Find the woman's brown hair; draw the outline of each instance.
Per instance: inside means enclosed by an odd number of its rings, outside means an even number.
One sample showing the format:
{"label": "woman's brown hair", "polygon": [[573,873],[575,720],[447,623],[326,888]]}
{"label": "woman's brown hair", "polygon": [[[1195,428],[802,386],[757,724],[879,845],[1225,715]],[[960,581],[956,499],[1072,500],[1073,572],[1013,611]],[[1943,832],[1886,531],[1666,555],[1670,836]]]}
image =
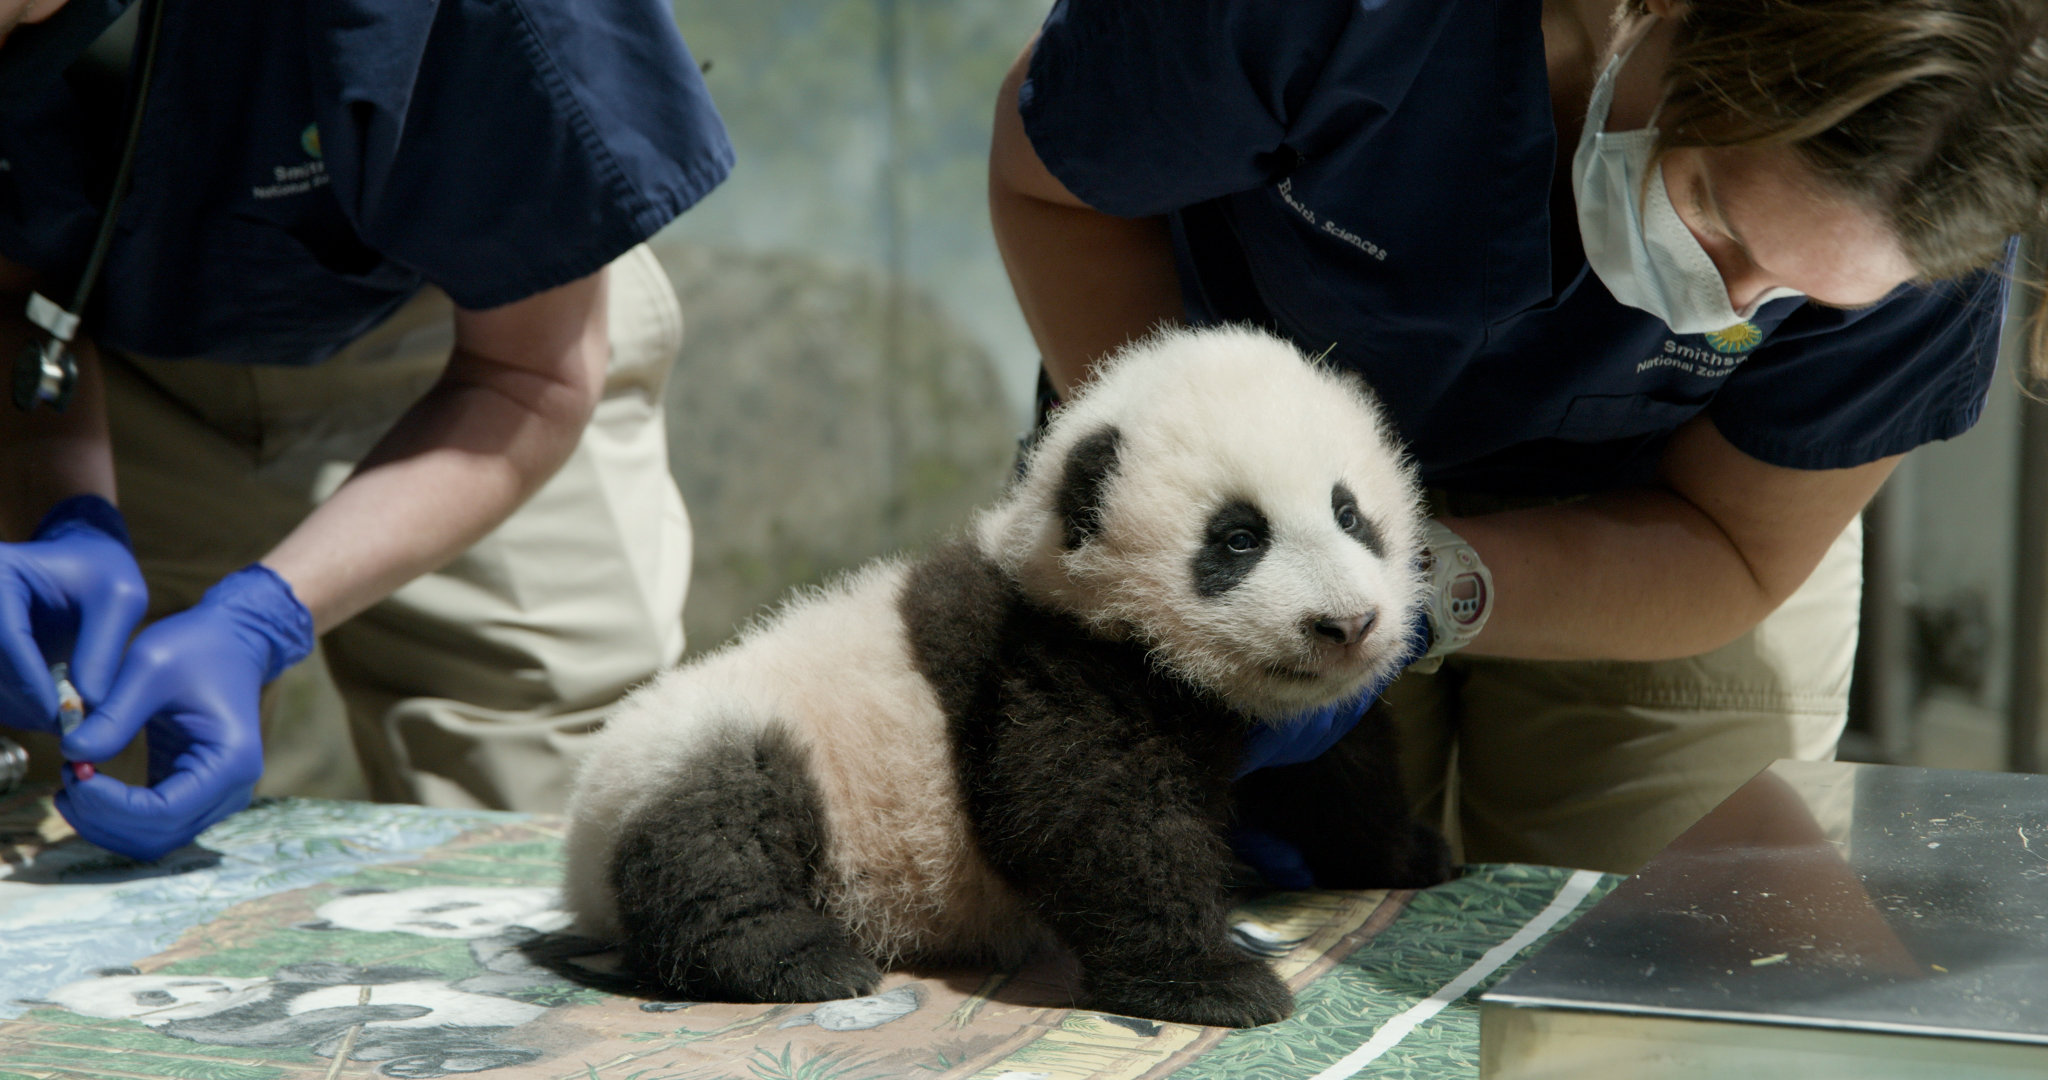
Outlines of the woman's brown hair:
{"label": "woman's brown hair", "polygon": [[[1681,9],[1659,117],[1659,153],[1686,147],[1788,146],[1810,166],[1823,184],[1885,215],[1923,279],[1949,278],[1997,264],[2014,234],[2039,232],[2048,221],[2048,0],[1693,0]],[[2033,367],[2048,367],[2048,323],[2035,320]],[[1643,0],[1625,0],[1623,11],[1643,12]]]}

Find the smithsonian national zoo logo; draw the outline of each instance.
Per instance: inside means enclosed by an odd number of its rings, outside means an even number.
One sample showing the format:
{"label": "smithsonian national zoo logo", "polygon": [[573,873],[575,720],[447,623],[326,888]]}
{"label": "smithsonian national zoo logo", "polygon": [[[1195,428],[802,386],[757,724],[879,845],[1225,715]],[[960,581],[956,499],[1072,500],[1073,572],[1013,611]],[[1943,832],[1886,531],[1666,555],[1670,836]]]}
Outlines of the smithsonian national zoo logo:
{"label": "smithsonian national zoo logo", "polygon": [[255,199],[264,200],[301,195],[329,184],[330,180],[323,157],[318,125],[309,123],[299,133],[296,140],[298,150],[304,155],[304,159],[272,165],[263,181],[251,187],[250,192]]}
{"label": "smithsonian national zoo logo", "polygon": [[1762,332],[1753,322],[1743,321],[1729,327],[1704,335],[1710,346],[1717,352],[1728,355],[1740,355],[1755,347],[1762,340]]}
{"label": "smithsonian national zoo logo", "polygon": [[1745,321],[1702,336],[1709,348],[1685,345],[1668,338],[1663,343],[1662,352],[1639,363],[1635,370],[1639,374],[1659,368],[1675,368],[1685,373],[1710,378],[1725,377],[1737,367],[1746,354],[1761,342],[1763,334],[1753,322]]}

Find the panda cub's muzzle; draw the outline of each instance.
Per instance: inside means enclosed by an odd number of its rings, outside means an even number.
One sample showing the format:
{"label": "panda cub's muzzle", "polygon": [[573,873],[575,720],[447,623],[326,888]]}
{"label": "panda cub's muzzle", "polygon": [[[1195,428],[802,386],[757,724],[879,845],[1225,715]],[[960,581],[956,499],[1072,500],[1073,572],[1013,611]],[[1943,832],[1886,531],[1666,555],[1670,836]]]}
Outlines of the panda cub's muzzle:
{"label": "panda cub's muzzle", "polygon": [[1369,609],[1359,614],[1310,616],[1305,631],[1321,648],[1335,647],[1345,649],[1362,643],[1374,627],[1377,620],[1377,610]]}

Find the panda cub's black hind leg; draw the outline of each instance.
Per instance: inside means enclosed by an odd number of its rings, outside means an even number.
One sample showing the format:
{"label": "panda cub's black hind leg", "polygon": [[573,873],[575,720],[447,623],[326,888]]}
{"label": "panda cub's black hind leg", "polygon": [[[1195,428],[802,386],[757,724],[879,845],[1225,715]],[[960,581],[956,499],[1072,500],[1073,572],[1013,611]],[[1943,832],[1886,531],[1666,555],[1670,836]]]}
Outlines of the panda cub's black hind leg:
{"label": "panda cub's black hind leg", "polygon": [[627,965],[662,989],[692,1000],[756,1002],[819,1001],[866,995],[877,989],[881,974],[841,924],[816,906],[816,881],[828,838],[819,797],[805,766],[805,754],[782,729],[772,725],[759,730],[738,729],[719,735],[673,775],[672,789],[651,800],[622,829],[612,871]]}

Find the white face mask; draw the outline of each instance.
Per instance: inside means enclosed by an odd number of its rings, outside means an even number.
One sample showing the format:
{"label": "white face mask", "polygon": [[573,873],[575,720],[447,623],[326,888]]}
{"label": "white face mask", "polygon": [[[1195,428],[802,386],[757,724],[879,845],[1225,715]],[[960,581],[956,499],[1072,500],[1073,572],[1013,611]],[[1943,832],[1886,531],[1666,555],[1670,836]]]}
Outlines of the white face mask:
{"label": "white face mask", "polygon": [[1608,64],[1596,83],[1573,164],[1572,176],[1581,236],[1590,266],[1617,301],[1660,317],[1675,334],[1697,334],[1718,331],[1748,320],[1765,301],[1803,294],[1783,287],[1767,290],[1739,312],[1732,308],[1725,284],[1713,262],[1673,209],[1660,167],[1644,182],[1658,130],[1653,126],[1631,132],[1605,132],[1616,76],[1640,39]]}

